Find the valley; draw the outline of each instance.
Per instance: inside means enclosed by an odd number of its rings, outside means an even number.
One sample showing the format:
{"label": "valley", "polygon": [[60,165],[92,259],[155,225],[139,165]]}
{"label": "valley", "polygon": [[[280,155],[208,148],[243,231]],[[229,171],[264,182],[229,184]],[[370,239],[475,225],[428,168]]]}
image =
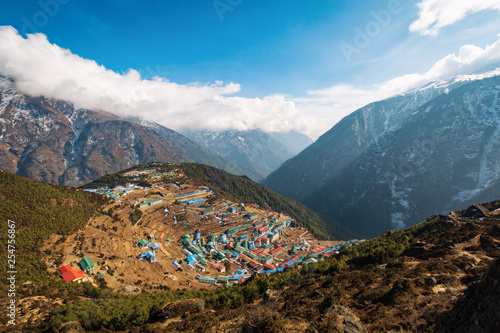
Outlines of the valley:
{"label": "valley", "polygon": [[399,0],[364,1],[256,1],[85,1],[44,0],[38,1],[4,1],[0,13],[0,251],[4,283],[0,283],[0,333],[442,333],[500,333],[500,1]]}

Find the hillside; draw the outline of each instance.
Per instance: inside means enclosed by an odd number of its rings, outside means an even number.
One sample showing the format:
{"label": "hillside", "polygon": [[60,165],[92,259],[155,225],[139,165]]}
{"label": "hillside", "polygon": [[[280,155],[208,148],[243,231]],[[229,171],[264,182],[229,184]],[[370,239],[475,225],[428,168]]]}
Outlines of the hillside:
{"label": "hillside", "polygon": [[193,142],[180,134],[156,123],[130,120],[118,117],[102,110],[77,109],[70,103],[48,98],[27,96],[17,89],[14,81],[0,75],[0,121],[2,125],[0,129],[0,168],[6,171],[42,181],[70,186],[79,186],[106,174],[117,172],[137,164],[155,161],[196,162],[211,164],[237,174],[245,174],[247,170],[232,162],[226,160]]}
{"label": "hillside", "polygon": [[[307,265],[280,274],[256,277],[239,286],[203,291],[165,291],[160,293],[136,295],[116,295],[111,298],[103,297],[92,302],[75,302],[61,307],[50,314],[47,324],[57,327],[68,321],[78,321],[84,329],[95,330],[103,327],[127,330],[131,332],[159,332],[165,330],[172,332],[264,331],[281,332],[328,332],[343,331],[348,328],[350,332],[431,332],[445,324],[456,311],[447,312],[456,307],[463,308],[474,288],[490,295],[486,300],[474,298],[475,307],[499,296],[497,285],[482,283],[476,286],[491,264],[498,265],[500,239],[498,214],[481,215],[475,207],[449,216],[436,216],[423,223],[405,230],[387,233],[377,238],[343,250],[334,258]],[[481,332],[493,332],[497,321],[493,320],[481,328]],[[498,210],[499,202],[490,205]],[[492,277],[485,277],[482,281],[489,281]]]}
{"label": "hillside", "polygon": [[296,132],[280,133],[268,133],[255,129],[256,130],[240,131],[234,130],[219,132],[184,130],[182,133],[200,145],[216,153],[226,159],[247,167],[250,171],[246,173],[248,177],[257,182],[261,181],[288,159],[293,157],[313,142],[311,139],[304,135]]}
{"label": "hillside", "polygon": [[[44,183],[4,172],[0,170],[0,217],[2,221],[0,228],[2,247],[1,252],[4,259],[0,261],[0,268],[3,272],[15,271],[16,283],[15,297],[18,307],[22,298],[26,306],[34,305],[32,320],[36,319],[40,311],[47,311],[51,308],[54,301],[63,297],[74,298],[85,292],[91,293],[93,288],[88,285],[70,285],[66,284],[49,272],[43,262],[48,259],[60,264],[61,258],[50,250],[42,250],[43,243],[53,235],[64,238],[82,228],[92,216],[108,203],[108,199],[100,195],[89,193],[71,188]],[[8,299],[8,283],[2,283],[0,287],[1,295],[0,302],[5,309]],[[1,323],[4,328],[8,318],[2,315]],[[24,314],[20,306],[18,316]],[[13,261],[6,261],[8,256]],[[40,309],[35,305],[39,303]],[[11,230],[16,232],[7,232]]]}
{"label": "hillside", "polygon": [[[46,280],[49,276],[44,273],[45,269],[41,262],[43,254],[39,250],[45,240],[54,233],[63,236],[74,232],[82,227],[95,212],[109,201],[102,196],[70,188],[48,184],[0,171],[0,219],[5,222],[1,224],[0,230],[2,242],[7,245],[7,219],[15,222],[16,269],[21,283],[33,279],[41,282]],[[1,260],[1,270],[6,271],[6,260]],[[5,288],[4,283],[1,288]],[[6,251],[6,247],[2,251]]]}
{"label": "hillside", "polygon": [[[270,208],[276,211],[288,214],[302,224],[315,235],[322,239],[346,239],[353,238],[355,235],[347,229],[340,226],[333,221],[329,220],[296,201],[289,199],[270,190],[266,187],[248,179],[247,177],[235,176],[222,170],[206,165],[194,163],[183,163],[174,167],[167,164],[153,163],[148,165],[138,166],[141,168],[153,167],[160,171],[165,171],[175,168],[181,169],[189,179],[202,186],[207,186],[223,197],[227,197],[236,202],[254,203],[265,209]],[[110,186],[125,185],[128,179],[122,175],[126,172],[138,168],[133,167],[116,174],[105,176],[89,184],[83,186],[82,188],[93,188],[101,186]]]}
{"label": "hillside", "polygon": [[[330,332],[347,328],[355,332],[374,332],[389,331],[420,332],[445,331],[460,313],[466,313],[475,318],[484,315],[473,311],[477,308],[486,308],[500,296],[495,274],[500,256],[500,200],[470,207],[444,216],[432,216],[425,222],[407,229],[391,232],[366,242],[321,243],[333,250],[319,252],[299,250],[298,255],[308,259],[289,266],[281,273],[264,272],[245,277],[244,282],[220,287],[205,285],[194,279],[196,272],[190,270],[187,263],[182,263],[184,270],[174,270],[167,258],[182,255],[178,244],[165,242],[167,255],[161,255],[161,263],[142,261],[128,253],[139,253],[126,238],[137,239],[156,230],[155,238],[164,240],[161,230],[181,243],[193,224],[200,223],[210,228],[211,219],[196,219],[203,208],[190,207],[184,219],[177,205],[184,196],[168,198],[167,192],[189,192],[207,189],[199,184],[202,175],[215,177],[214,184],[223,179],[225,173],[196,165],[157,164],[138,167],[118,175],[109,176],[98,184],[133,181],[144,185],[164,179],[177,186],[154,185],[145,197],[145,189],[137,184],[125,194],[118,196],[116,190],[105,194],[116,199],[110,201],[103,195],[43,183],[2,172],[0,178],[2,201],[2,219],[16,219],[18,255],[18,325],[12,331],[33,332],[74,328],[87,331],[120,330],[131,332],[217,332],[221,331]],[[83,256],[90,256],[98,264],[96,273],[107,272],[103,278],[88,278],[86,283],[64,283],[56,270],[58,265],[71,264]],[[211,202],[213,214],[221,214],[218,207],[229,207],[229,197],[221,202],[222,191],[229,191],[229,187],[224,188],[214,185],[212,195],[204,197],[207,204]],[[160,194],[171,204],[140,208],[127,202]],[[247,202],[245,209],[265,219],[274,216],[281,221],[289,218]],[[289,244],[302,230],[297,226],[286,229],[282,236]],[[493,311],[490,320],[481,326],[483,332],[493,332],[496,323]],[[465,320],[462,327],[469,331],[477,327],[474,320]],[[238,225],[241,214],[232,214],[233,226]],[[232,271],[235,263],[227,261],[227,269]],[[197,179],[188,179],[189,173],[198,174]],[[165,206],[175,215],[165,216]],[[4,307],[8,299],[4,296],[0,301]],[[308,242],[316,246],[314,238],[308,237]],[[203,275],[214,274],[211,267]],[[192,234],[188,234],[190,241],[196,239]],[[286,252],[275,258],[286,258]]]}
{"label": "hillside", "polygon": [[412,225],[421,221],[430,214],[452,210],[475,203],[495,199],[500,188],[499,165],[500,147],[498,139],[500,124],[500,107],[498,103],[500,77],[481,78],[459,77],[435,83],[386,100],[369,104],[346,117],[296,157],[286,162],[262,183],[279,193],[302,202],[321,214],[334,217],[340,224],[366,237],[373,237],[386,231]]}
{"label": "hillside", "polygon": [[[222,276],[216,269],[207,266],[194,269],[184,258],[183,247],[174,244],[196,228],[206,228],[208,233],[202,239],[216,234],[218,239],[222,232],[252,223],[268,230],[274,230],[272,241],[278,240],[284,248],[291,249],[299,240],[305,244],[306,239],[311,245],[328,247],[339,242],[319,241],[298,223],[292,228],[293,220],[285,214],[273,212],[268,208],[261,208],[253,203],[239,204],[237,209],[246,211],[231,214],[231,221],[217,219],[231,207],[228,197],[217,192],[208,196],[203,206],[182,204],[175,196],[185,197],[186,193],[200,193],[200,188],[208,189],[197,181],[191,181],[181,169],[182,165],[153,163],[118,174],[105,176],[85,188],[108,186],[120,188],[120,184],[134,183],[130,191],[116,190],[106,191],[106,195],[48,184],[3,172],[1,180],[4,218],[23,221],[15,225],[20,230],[17,235],[17,267],[18,297],[24,296],[20,302],[18,314],[21,324],[43,318],[49,310],[79,295],[108,295],[111,290],[120,291],[129,288],[150,292],[157,290],[181,289],[196,290],[212,288],[196,279],[198,272],[208,275]],[[65,285],[58,270],[69,265],[78,270],[78,263],[83,257],[90,258],[96,265],[95,272],[84,276],[82,284],[74,283]],[[141,249],[136,247],[137,241],[156,233],[155,239],[160,245],[161,264],[138,260]],[[258,258],[253,252],[253,241],[262,236],[253,237],[249,244],[241,242],[248,256]],[[273,254],[277,264],[286,260],[287,249]],[[232,258],[221,266],[233,271],[240,265]],[[160,206],[142,207],[143,203],[162,197]],[[235,235],[227,234],[229,239],[249,234],[243,228]],[[214,259],[222,253],[229,257],[230,251],[213,253]],[[253,273],[249,270],[240,280],[248,279]],[[202,168],[198,165],[190,165],[191,172]],[[202,214],[205,207],[211,207],[211,214]],[[247,214],[256,214],[251,222],[246,220]],[[300,245],[299,255],[308,254]],[[180,264],[178,269],[171,263],[177,260]],[[266,253],[264,244],[259,253]],[[221,247],[226,247],[223,242],[218,242]],[[138,204],[129,204],[131,199]],[[5,224],[4,235],[8,235]]]}

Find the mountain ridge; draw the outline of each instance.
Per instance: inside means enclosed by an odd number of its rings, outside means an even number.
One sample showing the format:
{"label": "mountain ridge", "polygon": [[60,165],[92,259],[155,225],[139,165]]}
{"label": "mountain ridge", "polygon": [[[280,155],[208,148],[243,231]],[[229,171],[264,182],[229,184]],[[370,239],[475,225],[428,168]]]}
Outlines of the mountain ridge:
{"label": "mountain ridge", "polygon": [[232,130],[228,130],[220,132],[202,131],[196,131],[185,129],[180,132],[185,135],[202,146],[213,151],[224,158],[235,162],[246,167],[250,171],[246,174],[253,180],[259,182],[280,166],[284,162],[294,156],[313,142],[310,138],[297,132],[277,133],[267,132],[257,129],[244,131]]}
{"label": "mountain ridge", "polygon": [[[396,96],[386,100],[369,104],[346,117],[301,153],[285,163],[262,183],[279,193],[300,201],[323,214],[332,216],[345,226],[356,232],[368,236],[374,236],[387,230],[417,223],[431,212],[439,209],[452,210],[459,206],[490,200],[500,185],[495,172],[498,149],[498,93],[500,85],[500,75],[471,81],[452,82],[451,86],[441,85]],[[442,169],[438,167],[444,163],[451,167]],[[484,188],[478,185],[482,179]]]}

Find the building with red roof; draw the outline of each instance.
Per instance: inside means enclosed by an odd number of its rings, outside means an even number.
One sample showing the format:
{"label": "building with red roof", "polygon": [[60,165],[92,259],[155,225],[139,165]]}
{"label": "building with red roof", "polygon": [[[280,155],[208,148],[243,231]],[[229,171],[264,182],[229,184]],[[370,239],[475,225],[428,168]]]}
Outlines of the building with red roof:
{"label": "building with red roof", "polygon": [[267,263],[265,263],[264,262],[263,267],[269,270],[275,270],[276,268],[276,267]]}
{"label": "building with red roof", "polygon": [[73,269],[70,265],[66,265],[59,268],[59,270],[63,278],[67,283],[71,282],[75,282],[81,280],[85,277],[85,273],[82,271]]}
{"label": "building with red roof", "polygon": [[276,245],[274,246],[276,247],[268,252],[272,255],[274,255],[281,252],[282,248],[278,245]]}

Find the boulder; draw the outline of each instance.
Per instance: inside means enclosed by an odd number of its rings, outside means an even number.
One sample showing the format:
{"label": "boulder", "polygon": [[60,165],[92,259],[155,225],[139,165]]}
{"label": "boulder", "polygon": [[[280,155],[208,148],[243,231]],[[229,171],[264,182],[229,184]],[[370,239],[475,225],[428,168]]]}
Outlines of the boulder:
{"label": "boulder", "polygon": [[437,285],[437,281],[435,277],[429,277],[425,278],[425,283],[429,286],[433,287]]}
{"label": "boulder", "polygon": [[125,293],[139,292],[140,290],[141,289],[135,286],[129,285],[124,287],[123,286],[122,291]]}

